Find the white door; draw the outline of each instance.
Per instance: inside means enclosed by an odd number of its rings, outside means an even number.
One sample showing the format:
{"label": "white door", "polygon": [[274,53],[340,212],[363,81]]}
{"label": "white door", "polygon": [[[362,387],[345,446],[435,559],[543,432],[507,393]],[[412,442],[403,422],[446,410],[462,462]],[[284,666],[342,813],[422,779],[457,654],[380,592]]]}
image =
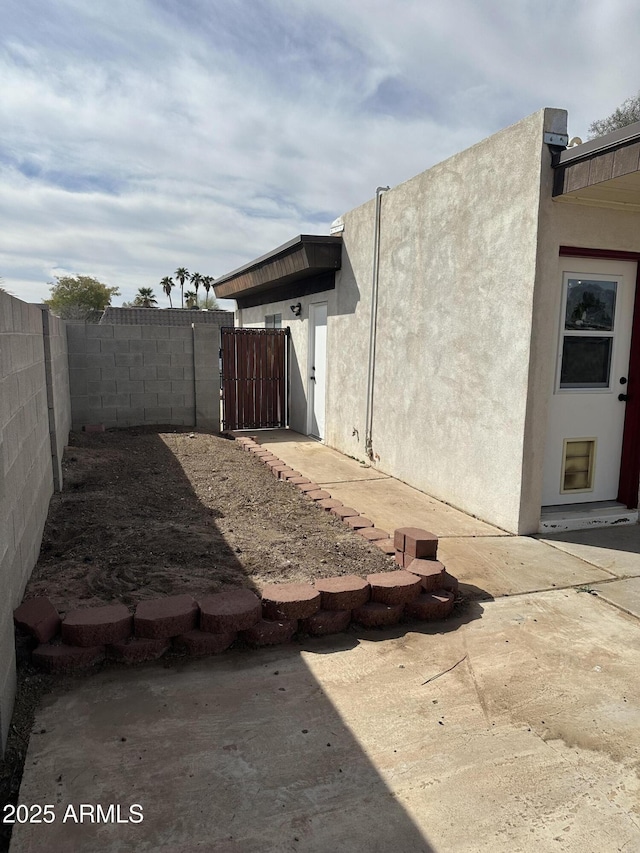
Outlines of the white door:
{"label": "white door", "polygon": [[550,406],[544,465],[543,506],[615,500],[618,492],[624,422],[626,403],[618,397],[626,393],[636,274],[636,264],[631,262],[565,258],[563,264],[562,291],[555,380]]}
{"label": "white door", "polygon": [[318,303],[310,305],[309,374],[308,388],[309,386],[308,434],[320,439],[324,439],[325,419],[325,389],[326,367],[327,315],[327,303]]}

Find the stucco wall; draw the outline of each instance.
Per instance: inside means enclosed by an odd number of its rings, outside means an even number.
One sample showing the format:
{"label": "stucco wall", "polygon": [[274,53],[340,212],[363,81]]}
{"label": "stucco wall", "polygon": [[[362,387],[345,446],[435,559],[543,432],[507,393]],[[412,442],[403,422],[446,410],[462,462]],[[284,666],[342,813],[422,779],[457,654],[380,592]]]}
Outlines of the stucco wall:
{"label": "stucco wall", "polygon": [[[67,328],[68,339],[73,428],[80,429],[83,425],[101,423],[107,428],[152,424],[194,425],[213,431],[219,431],[219,391],[220,385],[218,356],[220,344],[219,326],[215,324],[195,326],[156,326],[69,324]],[[229,318],[221,318],[221,323],[230,324]]]}
{"label": "stucco wall", "polygon": [[[49,316],[40,309],[0,292],[0,752],[6,741],[16,687],[14,637],[12,611],[19,604],[38,555],[50,498],[54,488],[54,468],[59,483],[59,466],[63,448],[67,441],[70,409],[66,374],[64,324]],[[47,389],[47,374],[52,378]]]}
{"label": "stucco wall", "polygon": [[[374,463],[382,469],[430,494],[511,531],[519,530],[534,282],[536,266],[540,178],[545,124],[555,119],[555,111],[541,111],[390,191],[382,197],[380,244],[380,276],[373,429]],[[344,452],[363,459],[367,358],[374,222],[374,201],[345,215],[343,268],[336,281],[341,300],[356,307],[330,325],[328,349],[332,368],[327,400],[327,443]]]}
{"label": "stucco wall", "polygon": [[[550,154],[543,140],[544,131],[563,132],[566,128],[566,112],[547,108],[383,194],[381,205],[379,293],[372,432],[373,462],[382,471],[511,532],[537,532],[540,508],[540,488],[548,388],[549,326],[554,295],[549,286],[557,261],[557,244],[579,239],[573,214],[552,209]],[[280,312],[292,333],[292,347],[297,363],[292,376],[292,428],[306,433],[306,374],[309,302],[328,300],[326,444],[364,461],[368,356],[372,284],[375,201],[371,201],[344,215],[342,269],[336,274],[336,291],[304,299],[301,320],[290,320],[288,301],[239,311],[241,325],[263,326],[265,315]],[[541,191],[544,195],[543,228],[549,232],[538,246]],[[597,230],[600,217],[591,211],[591,225]]]}

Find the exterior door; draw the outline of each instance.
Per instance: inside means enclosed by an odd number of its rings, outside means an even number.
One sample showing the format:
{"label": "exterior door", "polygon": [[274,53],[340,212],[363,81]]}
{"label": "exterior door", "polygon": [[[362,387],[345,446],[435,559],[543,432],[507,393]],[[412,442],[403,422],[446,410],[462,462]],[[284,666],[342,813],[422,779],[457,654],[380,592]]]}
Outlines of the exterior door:
{"label": "exterior door", "polygon": [[309,389],[308,434],[324,440],[325,422],[325,399],[326,365],[327,317],[327,303],[318,303],[310,305],[310,313],[309,370]]}
{"label": "exterior door", "polygon": [[543,506],[615,500],[618,494],[627,384],[637,264],[628,261],[563,258],[562,291],[554,387],[550,402],[544,468]]}

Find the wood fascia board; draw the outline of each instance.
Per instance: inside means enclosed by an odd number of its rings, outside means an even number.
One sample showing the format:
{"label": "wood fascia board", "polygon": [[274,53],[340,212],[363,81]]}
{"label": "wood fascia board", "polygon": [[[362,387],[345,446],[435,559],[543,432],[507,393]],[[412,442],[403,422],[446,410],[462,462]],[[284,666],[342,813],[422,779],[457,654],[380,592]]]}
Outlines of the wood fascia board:
{"label": "wood fascia board", "polygon": [[340,260],[342,241],[332,236],[324,241],[316,239],[305,242],[304,237],[294,244],[287,244],[280,253],[260,259],[254,265],[239,271],[237,275],[229,277],[213,287],[218,298],[234,298],[276,287],[324,272],[330,272],[339,269],[341,264]]}
{"label": "wood fascia board", "polygon": [[564,163],[560,160],[556,166],[553,194],[556,198],[582,190],[599,185],[605,186],[609,182],[637,172],[640,168],[640,140],[632,140],[621,147],[595,152],[581,159]]}

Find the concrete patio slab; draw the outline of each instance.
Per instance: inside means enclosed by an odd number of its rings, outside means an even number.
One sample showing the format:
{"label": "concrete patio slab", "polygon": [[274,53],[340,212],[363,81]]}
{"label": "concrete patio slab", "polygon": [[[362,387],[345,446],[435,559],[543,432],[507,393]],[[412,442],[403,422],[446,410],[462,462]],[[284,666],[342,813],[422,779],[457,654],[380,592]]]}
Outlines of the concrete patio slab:
{"label": "concrete patio slab", "polygon": [[640,525],[630,525],[568,532],[551,536],[539,537],[544,542],[592,564],[608,571],[618,577],[629,577],[640,576]]}
{"label": "concrete patio slab", "polygon": [[289,430],[272,430],[259,433],[258,438],[261,444],[270,445],[279,458],[328,490],[332,496],[347,505],[354,506],[360,513],[373,521],[376,527],[390,531],[399,526],[416,526],[425,528],[440,536],[456,536],[509,535],[500,529],[465,514],[389,476],[349,458],[317,441]]}
{"label": "concrete patio slab", "polygon": [[503,531],[434,499],[393,478],[363,482],[336,483],[327,487],[333,497],[354,508],[373,521],[375,527],[393,532],[395,528],[408,526],[426,529],[439,537],[460,536],[470,537],[481,536],[510,536]]}
{"label": "concrete patio slab", "polygon": [[[285,647],[166,667],[107,671],[48,697],[38,712],[25,766],[20,803],[54,803],[56,819],[52,824],[16,824],[11,853],[53,850],[111,853],[127,849],[142,851],[226,851],[249,853],[353,851],[415,853],[505,853],[554,850],[575,853],[640,849],[637,763],[640,756],[640,623],[595,597],[569,590],[475,604],[463,619],[426,627],[410,625],[382,633],[362,631]],[[143,807],[142,823],[107,824],[62,822],[68,805],[120,803],[123,819],[134,802]]]}
{"label": "concrete patio slab", "polygon": [[628,613],[640,619],[640,578],[636,577],[598,585],[592,587],[598,596]]}
{"label": "concrete patio slab", "polygon": [[312,481],[323,486],[328,483],[356,480],[388,479],[388,475],[383,474],[368,466],[351,459],[313,439],[290,430],[265,430],[256,434],[260,444],[268,448],[293,469],[300,471]]}
{"label": "concrete patio slab", "polygon": [[445,538],[440,540],[438,556],[449,572],[459,579],[460,583],[479,588],[494,597],[592,583],[612,579],[612,574],[543,542],[527,537],[503,537]]}

